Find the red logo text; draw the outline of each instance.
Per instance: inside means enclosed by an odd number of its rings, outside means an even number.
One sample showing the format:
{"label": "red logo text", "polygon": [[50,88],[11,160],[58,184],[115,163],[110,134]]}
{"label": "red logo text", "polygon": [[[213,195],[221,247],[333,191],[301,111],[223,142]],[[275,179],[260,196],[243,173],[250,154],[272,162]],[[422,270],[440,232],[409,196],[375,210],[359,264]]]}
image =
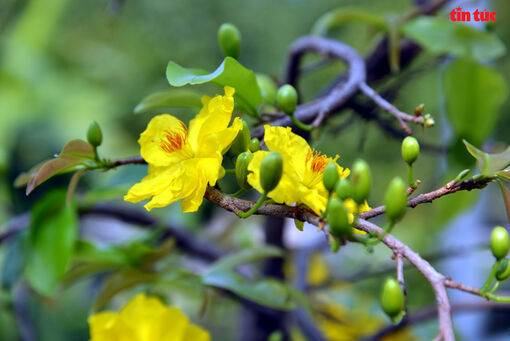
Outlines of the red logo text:
{"label": "red logo text", "polygon": [[455,21],[468,22],[473,20],[479,22],[486,22],[490,21],[495,22],[497,21],[496,17],[497,11],[488,11],[486,8],[482,11],[477,9],[473,12],[465,11],[459,6],[459,7],[453,9],[450,13],[450,17],[451,21]]}

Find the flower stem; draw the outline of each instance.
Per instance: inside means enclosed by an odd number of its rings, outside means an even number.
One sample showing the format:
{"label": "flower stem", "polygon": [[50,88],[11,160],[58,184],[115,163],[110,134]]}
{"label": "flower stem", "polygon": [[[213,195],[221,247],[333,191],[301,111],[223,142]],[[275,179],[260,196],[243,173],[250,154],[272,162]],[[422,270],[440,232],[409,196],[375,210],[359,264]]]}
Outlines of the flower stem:
{"label": "flower stem", "polygon": [[313,130],[313,126],[306,124],[305,124],[300,121],[292,114],[293,115],[289,115],[292,121],[295,125],[298,128],[305,131],[311,131]]}
{"label": "flower stem", "polygon": [[231,197],[237,198],[241,196],[245,193],[246,193],[246,190],[245,190],[241,188],[237,191],[231,194],[225,194]]}
{"label": "flower stem", "polygon": [[415,185],[414,180],[412,166],[413,165],[407,164],[408,170],[408,174],[409,186],[413,187]]}
{"label": "flower stem", "polygon": [[492,268],[491,272],[484,285],[480,290],[480,292],[482,295],[486,293],[494,279],[498,269],[500,262],[500,260],[497,260],[494,264]]}
{"label": "flower stem", "polygon": [[252,208],[246,212],[238,212],[237,215],[241,218],[246,218],[250,216],[256,212],[264,202],[267,197],[267,193],[265,191],[262,195]]}
{"label": "flower stem", "polygon": [[504,303],[510,303],[510,297],[500,296],[495,295],[490,293],[488,293],[484,295],[486,298],[495,302]]}

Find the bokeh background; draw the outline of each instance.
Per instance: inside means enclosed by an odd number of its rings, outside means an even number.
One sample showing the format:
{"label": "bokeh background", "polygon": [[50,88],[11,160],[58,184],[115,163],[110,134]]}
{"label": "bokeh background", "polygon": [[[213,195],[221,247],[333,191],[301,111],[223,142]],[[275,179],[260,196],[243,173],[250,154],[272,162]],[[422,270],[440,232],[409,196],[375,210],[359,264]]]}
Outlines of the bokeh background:
{"label": "bokeh background", "polygon": [[[217,43],[216,32],[221,23],[230,22],[240,28],[243,38],[240,62],[248,68],[277,78],[282,76],[288,47],[296,38],[309,33],[314,23],[325,12],[343,6],[362,8],[371,12],[401,15],[414,5],[415,1],[345,0],[223,0],[124,1],[120,0],[2,0],[0,6],[0,227],[5,229],[8,221],[26,212],[49,189],[67,185],[70,176],[58,176],[39,187],[27,198],[24,189],[12,187],[16,175],[60,151],[65,142],[74,138],[84,138],[90,121],[95,120],[102,126],[104,138],[101,154],[111,159],[138,155],[137,137],[157,111],[134,115],[133,110],[139,101],[152,92],[169,89],[164,72],[169,59],[186,66],[214,70],[223,58]],[[500,192],[495,184],[485,190],[459,193],[411,210],[395,230],[395,235],[426,257],[442,272],[470,285],[481,286],[493,260],[487,247],[490,230],[496,223],[509,227]],[[393,273],[390,252],[380,245],[372,255],[357,245],[348,245],[334,255],[322,246],[325,237],[307,225],[304,232],[297,231],[291,222],[286,225],[285,244],[291,251],[284,268],[291,279],[295,256],[302,250],[321,250],[308,253],[312,265],[311,281],[321,285],[326,277],[334,280],[332,285],[313,294],[315,302],[327,302],[343,322],[335,323],[320,315],[315,322],[337,340],[355,340],[364,328],[376,329],[388,323],[377,304],[380,284],[385,275]],[[24,251],[15,237],[0,247],[0,340],[19,340],[20,313],[40,340],[88,340],[87,316],[101,284],[101,277],[88,278],[62,288],[51,298],[43,297],[29,290],[19,281],[21,270],[12,264],[22,263]],[[474,166],[473,160],[459,143],[447,112],[443,74],[451,60],[424,52],[406,69],[375,84],[378,89],[399,89],[394,94],[394,105],[409,113],[421,102],[436,119],[436,127],[424,130],[413,127],[418,139],[426,145],[415,167],[415,176],[423,181],[419,191],[425,192],[439,187],[463,169]],[[327,154],[340,154],[340,164],[349,167],[358,156],[370,161],[374,178],[374,187],[369,204],[381,205],[385,186],[394,175],[406,177],[406,168],[400,157],[400,140],[348,108],[330,121],[311,144]],[[263,244],[262,217],[241,221],[206,204],[197,214],[182,215],[178,205],[150,212],[164,223],[178,224],[200,238],[213,242],[228,250]],[[204,293],[177,283],[159,283],[150,287],[151,291],[184,309],[193,320],[210,330],[214,340],[241,339],[251,331],[243,329],[242,308],[234,300],[216,295],[204,315],[199,317]],[[123,193],[147,172],[144,166],[127,166],[107,173],[97,172],[86,175],[79,185],[76,196],[83,203],[111,202],[120,205]],[[454,318],[459,340],[509,340],[510,312],[484,311],[462,312]],[[86,217],[81,222],[82,237],[108,246],[143,237],[149,232],[105,217]],[[489,106],[486,116],[489,128],[472,143],[494,151],[510,144],[510,103],[503,88],[501,105]],[[510,46],[510,2],[503,0],[489,1],[451,1],[439,15],[446,17],[450,9],[458,5],[471,8],[489,8],[498,12],[498,21],[493,30],[506,46]],[[329,63],[299,78],[304,100],[310,99],[344,70],[342,63]],[[370,52],[379,37],[364,25],[355,23],[333,31],[329,35],[350,44],[364,55]],[[434,304],[432,290],[415,269],[405,271],[411,312]],[[426,340],[434,336],[436,325],[433,319],[419,324],[400,338]],[[510,79],[510,59],[507,53],[489,64],[507,83]],[[187,121],[195,114],[190,108],[164,110]],[[472,108],[484,108],[487,104],[484,97],[468,95]],[[109,307],[118,309],[133,292],[117,295]],[[464,303],[474,299],[466,294],[451,292],[453,302]],[[173,257],[193,268],[205,266],[184,259],[177,253]],[[204,93],[213,94],[220,91],[216,86],[199,86]],[[16,297],[24,299],[23,311],[16,311]],[[477,130],[475,119],[470,125]]]}

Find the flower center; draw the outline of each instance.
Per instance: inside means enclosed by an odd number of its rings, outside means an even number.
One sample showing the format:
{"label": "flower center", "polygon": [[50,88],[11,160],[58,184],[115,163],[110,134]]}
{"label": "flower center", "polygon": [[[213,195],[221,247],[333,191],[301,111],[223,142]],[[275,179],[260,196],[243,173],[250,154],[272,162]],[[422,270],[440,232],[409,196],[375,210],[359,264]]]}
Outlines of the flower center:
{"label": "flower center", "polygon": [[173,130],[168,130],[168,129],[164,131],[164,136],[159,142],[159,146],[165,151],[169,153],[173,153],[174,152],[182,149],[185,144],[188,134],[188,130],[186,126],[183,122],[179,120],[180,126]]}
{"label": "flower center", "polygon": [[322,173],[327,164],[327,156],[322,154],[314,149],[308,151],[306,158],[306,163],[309,163],[310,169],[315,173]]}

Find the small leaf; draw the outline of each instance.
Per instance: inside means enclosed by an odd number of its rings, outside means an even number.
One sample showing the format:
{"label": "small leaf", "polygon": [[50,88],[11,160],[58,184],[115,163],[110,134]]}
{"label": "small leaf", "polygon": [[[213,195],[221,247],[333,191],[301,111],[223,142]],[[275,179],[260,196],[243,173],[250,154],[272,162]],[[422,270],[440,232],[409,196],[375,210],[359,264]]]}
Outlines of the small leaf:
{"label": "small leaf", "polygon": [[55,175],[74,171],[83,168],[82,163],[92,161],[95,159],[93,148],[90,144],[80,139],[76,139],[69,142],[65,145],[61,153],[55,158],[44,163],[32,176],[27,185],[26,192],[27,195],[31,193],[37,186]]}
{"label": "small leaf", "polygon": [[510,223],[510,189],[509,189],[500,181],[498,181],[500,188],[502,192],[504,202],[508,220]]}
{"label": "small leaf", "polygon": [[321,16],[314,24],[312,30],[312,34],[325,36],[331,30],[350,22],[363,22],[373,26],[380,30],[386,30],[387,27],[385,19],[380,15],[357,8],[348,8],[342,7],[330,11]]}
{"label": "small leaf", "polygon": [[206,285],[212,286],[228,290],[233,292],[240,296],[262,305],[281,310],[290,310],[295,308],[295,303],[291,300],[292,295],[289,289],[280,281],[272,279],[268,279],[257,281],[253,283],[248,281],[241,275],[233,271],[222,269],[202,276],[203,282]]}
{"label": "small leaf", "polygon": [[507,97],[508,89],[504,78],[496,71],[489,66],[481,65],[475,62],[466,60],[458,60],[449,64],[443,75],[443,82],[446,101],[447,114],[453,130],[456,136],[462,138],[469,140],[472,144],[481,144],[494,130],[499,114],[501,106]]}
{"label": "small leaf", "polygon": [[297,219],[294,219],[294,223],[296,228],[300,231],[303,231],[304,227],[304,222]]}
{"label": "small leaf", "polygon": [[402,28],[403,34],[411,38],[431,52],[437,54],[441,54],[448,53],[460,57],[473,58],[477,60],[490,59],[496,58],[502,56],[506,50],[504,44],[493,34],[473,28],[464,24],[452,22],[443,18],[427,16],[421,16],[404,24]]}
{"label": "small leaf", "polygon": [[283,251],[277,247],[271,246],[264,246],[250,249],[245,249],[225,256],[211,265],[208,271],[209,273],[220,270],[231,270],[240,265],[245,264],[256,262],[269,258],[279,257],[283,257]]}
{"label": "small leaf", "polygon": [[49,296],[53,294],[59,282],[63,277],[69,266],[73,253],[77,231],[77,222],[76,211],[74,207],[66,205],[65,199],[66,195],[65,191],[52,191],[45,196],[32,208],[28,240],[28,258],[25,270],[25,275],[28,281],[35,290],[44,295]]}
{"label": "small leaf", "polygon": [[168,90],[154,93],[146,97],[135,107],[134,112],[137,114],[147,112],[154,109],[170,107],[183,107],[200,108],[202,104],[201,99],[202,95],[194,90],[186,89],[170,89]]}
{"label": "small leaf", "polygon": [[167,79],[172,86],[179,87],[190,84],[193,85],[211,82],[220,86],[229,86],[235,88],[235,98],[238,105],[244,110],[253,116],[257,117],[257,108],[262,102],[261,93],[256,80],[255,75],[251,70],[247,69],[232,57],[226,57],[217,69],[211,73],[207,74],[203,70],[187,69],[171,61],[168,64],[166,72]]}
{"label": "small leaf", "polygon": [[493,154],[486,153],[482,151],[475,147],[465,140],[463,140],[466,147],[469,152],[477,161],[477,166],[481,174],[491,176],[498,175],[504,178],[509,175],[508,171],[502,169],[510,164],[510,146],[505,151],[501,153]]}

